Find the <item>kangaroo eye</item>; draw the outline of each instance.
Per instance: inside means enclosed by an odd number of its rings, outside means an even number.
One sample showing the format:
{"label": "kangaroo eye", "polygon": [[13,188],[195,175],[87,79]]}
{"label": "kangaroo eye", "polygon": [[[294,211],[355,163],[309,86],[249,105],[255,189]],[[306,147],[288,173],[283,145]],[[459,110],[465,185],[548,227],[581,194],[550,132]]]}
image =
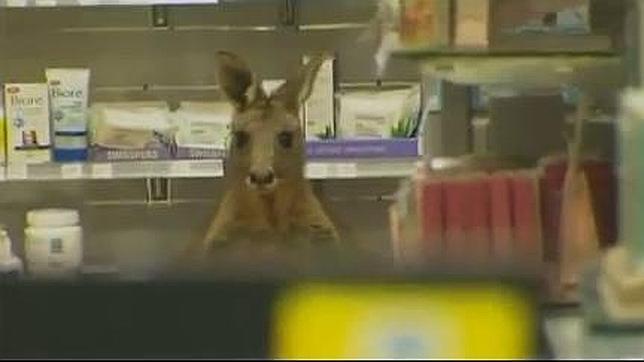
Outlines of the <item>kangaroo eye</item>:
{"label": "kangaroo eye", "polygon": [[291,148],[293,144],[293,134],[292,132],[284,131],[286,132],[281,132],[278,136],[278,140],[280,144],[283,148]]}
{"label": "kangaroo eye", "polygon": [[236,131],[238,132],[234,132],[233,136],[234,144],[237,148],[243,148],[248,142],[250,138],[249,134],[245,132],[241,131]]}

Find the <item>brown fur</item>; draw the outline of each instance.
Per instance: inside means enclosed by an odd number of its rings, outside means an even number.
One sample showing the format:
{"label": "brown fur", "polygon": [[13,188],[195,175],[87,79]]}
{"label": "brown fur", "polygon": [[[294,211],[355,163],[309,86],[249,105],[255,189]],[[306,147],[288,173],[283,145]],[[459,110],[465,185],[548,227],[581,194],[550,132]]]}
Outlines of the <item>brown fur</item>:
{"label": "brown fur", "polygon": [[[242,147],[232,142],[226,169],[228,189],[203,240],[192,246],[190,253],[202,253],[217,247],[232,244],[251,243],[256,247],[273,243],[308,245],[317,240],[335,243],[340,239],[335,227],[325,212],[304,175],[305,157],[305,143],[299,115],[300,106],[309,96],[316,75],[324,59],[321,55],[310,62],[271,95],[266,94],[259,81],[243,60],[233,54],[222,52],[218,54],[218,72],[221,88],[235,108],[232,123],[232,134],[242,132],[249,138]],[[251,172],[262,174],[273,172],[277,181],[270,189],[256,189],[248,180]],[[292,145],[285,148],[279,141],[279,135],[285,132],[292,134]]]}

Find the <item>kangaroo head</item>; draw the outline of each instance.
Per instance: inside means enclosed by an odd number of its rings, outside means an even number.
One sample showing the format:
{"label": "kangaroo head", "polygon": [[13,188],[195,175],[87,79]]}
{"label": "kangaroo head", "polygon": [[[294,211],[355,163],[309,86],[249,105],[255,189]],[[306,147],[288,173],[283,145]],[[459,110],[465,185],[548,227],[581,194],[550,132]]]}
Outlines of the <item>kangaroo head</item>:
{"label": "kangaroo head", "polygon": [[272,193],[280,183],[302,179],[305,162],[305,145],[299,110],[302,104],[310,96],[315,78],[325,58],[321,56],[314,58],[283,84],[270,94],[265,93],[260,80],[240,57],[227,52],[218,52],[218,72],[219,84],[223,93],[235,108],[231,125],[232,137],[228,172],[236,181],[243,182],[251,190],[263,193]]}

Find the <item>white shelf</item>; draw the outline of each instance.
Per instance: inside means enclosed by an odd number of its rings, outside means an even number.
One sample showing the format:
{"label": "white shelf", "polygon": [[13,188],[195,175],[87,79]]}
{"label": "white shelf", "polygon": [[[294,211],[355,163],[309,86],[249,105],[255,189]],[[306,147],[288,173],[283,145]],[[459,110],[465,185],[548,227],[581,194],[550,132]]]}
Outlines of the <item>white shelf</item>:
{"label": "white shelf", "polygon": [[416,167],[416,159],[377,159],[373,160],[349,160],[327,161],[312,161],[307,164],[306,173],[308,179],[352,179],[375,178],[404,178],[412,175]]}
{"label": "white shelf", "polygon": [[498,56],[486,57],[477,56],[473,57],[439,57],[422,61],[422,69],[426,73],[451,82],[462,84],[489,85],[508,85],[514,88],[526,88],[537,87],[542,88],[559,87],[565,85],[585,85],[590,82],[599,85],[617,84],[622,79],[620,75],[624,68],[620,58],[607,56]]}
{"label": "white shelf", "polygon": [[27,165],[9,165],[6,169],[6,180],[18,180],[37,181],[46,180],[73,180],[96,179],[128,179],[161,177],[174,178],[207,178],[223,176],[223,164],[221,160],[194,161],[190,160],[175,160],[171,161],[147,161],[100,163],[54,163]]}
{"label": "white shelf", "polygon": [[218,4],[220,0],[0,0],[0,7],[15,8],[44,7],[68,7],[91,6],[139,6],[162,5],[174,5],[183,4],[187,5],[204,4]]}
{"label": "white shelf", "polygon": [[[223,162],[219,160],[173,160],[171,161],[147,161],[100,163],[53,163],[26,165],[10,165],[0,172],[0,180],[16,181],[81,180],[164,178],[218,178],[224,176]],[[350,179],[373,178],[402,178],[410,176],[415,170],[415,159],[378,159],[372,160],[314,161],[308,163],[306,169],[307,179]]]}
{"label": "white shelf", "polygon": [[521,88],[552,88],[564,85],[577,85],[592,87],[620,86],[624,78],[624,66],[622,57],[615,53],[605,52],[523,51],[509,52],[460,49],[429,49],[427,50],[400,50],[393,53],[397,56],[412,59],[420,63],[423,72],[434,77],[458,84],[508,86],[514,89]]}

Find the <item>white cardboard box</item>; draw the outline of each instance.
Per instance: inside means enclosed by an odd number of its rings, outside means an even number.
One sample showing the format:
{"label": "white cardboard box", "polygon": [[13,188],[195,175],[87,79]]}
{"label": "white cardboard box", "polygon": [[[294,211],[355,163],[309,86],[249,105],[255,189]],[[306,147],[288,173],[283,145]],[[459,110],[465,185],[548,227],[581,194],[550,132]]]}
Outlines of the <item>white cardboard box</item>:
{"label": "white cardboard box", "polygon": [[[306,140],[312,140],[324,139],[328,135],[332,136],[335,135],[335,58],[330,58],[323,63],[319,71],[310,97],[304,106],[304,117]],[[304,63],[309,62],[309,56],[303,58]]]}
{"label": "white cardboard box", "polygon": [[51,133],[49,117],[49,105],[48,88],[45,83],[32,83],[30,84],[6,84],[4,90],[7,127],[7,154],[9,163],[42,163],[51,161]]}

